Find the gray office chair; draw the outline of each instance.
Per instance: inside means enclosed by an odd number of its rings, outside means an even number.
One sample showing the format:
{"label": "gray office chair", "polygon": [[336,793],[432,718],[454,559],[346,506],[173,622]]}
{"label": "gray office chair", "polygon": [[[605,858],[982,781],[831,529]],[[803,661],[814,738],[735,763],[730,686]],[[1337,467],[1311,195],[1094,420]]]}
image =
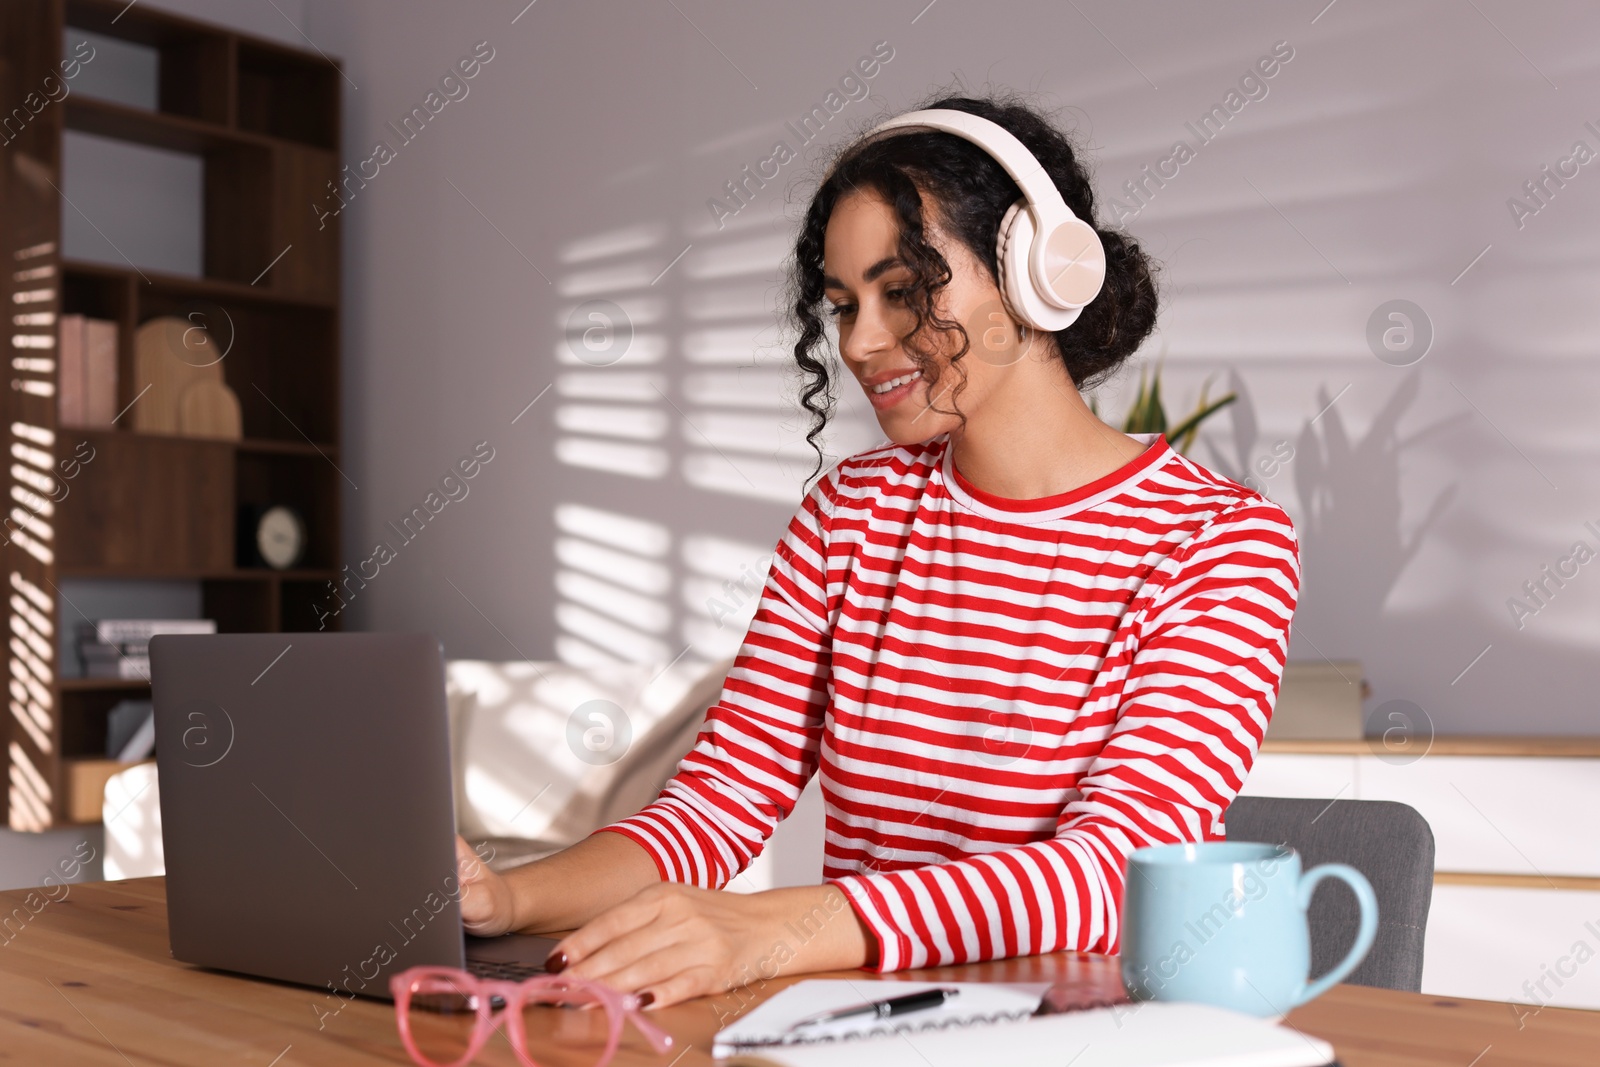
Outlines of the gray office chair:
{"label": "gray office chair", "polygon": [[[1299,852],[1304,870],[1328,861],[1347,864],[1362,872],[1372,884],[1379,906],[1379,928],[1370,952],[1346,981],[1355,984],[1415,992],[1420,990],[1425,933],[1433,883],[1434,839],[1427,821],[1412,807],[1397,802],[1253,797],[1237,797],[1226,813],[1227,840],[1286,844]],[[1325,973],[1346,954],[1359,926],[1359,912],[1354,893],[1330,880],[1318,887],[1309,910],[1313,976]]]}

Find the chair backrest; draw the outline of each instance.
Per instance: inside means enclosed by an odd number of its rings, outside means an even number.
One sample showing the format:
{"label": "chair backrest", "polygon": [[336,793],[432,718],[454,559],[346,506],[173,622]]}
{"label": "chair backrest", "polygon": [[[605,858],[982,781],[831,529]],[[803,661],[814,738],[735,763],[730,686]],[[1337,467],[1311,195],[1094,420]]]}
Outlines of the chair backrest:
{"label": "chair backrest", "polygon": [[[1237,797],[1225,814],[1227,840],[1286,844],[1299,852],[1304,870],[1330,861],[1347,864],[1362,872],[1372,884],[1379,906],[1379,929],[1370,952],[1346,981],[1356,984],[1415,992],[1420,990],[1425,933],[1433,883],[1434,841],[1430,825],[1414,808],[1397,802],[1255,797]],[[1326,880],[1317,890],[1309,910],[1313,977],[1327,971],[1347,953],[1359,924],[1359,907],[1349,889]]]}

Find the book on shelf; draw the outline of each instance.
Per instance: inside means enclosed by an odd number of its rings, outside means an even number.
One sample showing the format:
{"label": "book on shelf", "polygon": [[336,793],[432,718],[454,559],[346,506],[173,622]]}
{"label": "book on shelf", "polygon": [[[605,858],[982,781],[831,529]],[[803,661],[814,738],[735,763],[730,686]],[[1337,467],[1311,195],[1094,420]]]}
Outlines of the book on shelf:
{"label": "book on shelf", "polygon": [[148,652],[130,652],[117,645],[96,644],[81,645],[79,651],[84,669],[84,677],[94,679],[149,680],[149,663]]}
{"label": "book on shelf", "polygon": [[60,317],[60,335],[57,347],[59,363],[58,420],[63,425],[77,426],[83,424],[85,416],[85,398],[84,377],[86,368],[85,353],[85,317],[80,314],[65,314]]}
{"label": "book on shelf", "polygon": [[149,641],[155,635],[168,633],[187,634],[212,634],[218,630],[214,619],[105,619],[78,623],[78,649],[86,678],[149,680]]}
{"label": "book on shelf", "polygon": [[147,649],[150,638],[158,634],[211,634],[217,632],[216,621],[211,619],[103,619],[78,623],[80,642],[96,642],[106,644],[138,644]]}
{"label": "book on shelf", "polygon": [[118,358],[118,324],[112,321],[85,319],[84,426],[109,429],[117,415]]}
{"label": "book on shelf", "polygon": [[113,321],[90,318],[80,314],[67,314],[60,317],[58,414],[61,425],[95,428],[110,428],[117,414],[118,357],[119,337],[118,324]]}

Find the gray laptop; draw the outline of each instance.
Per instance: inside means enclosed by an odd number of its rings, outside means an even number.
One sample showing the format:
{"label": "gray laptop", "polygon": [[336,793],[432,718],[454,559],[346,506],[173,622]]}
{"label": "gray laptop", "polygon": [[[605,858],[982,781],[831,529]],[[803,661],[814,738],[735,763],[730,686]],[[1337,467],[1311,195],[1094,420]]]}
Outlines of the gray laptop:
{"label": "gray laptop", "polygon": [[173,957],[194,964],[317,987],[329,998],[330,1012],[352,994],[389,999],[388,975],[418,964],[464,967],[486,976],[515,978],[539,971],[555,941],[522,935],[483,939],[463,935],[454,845],[455,821],[443,659],[439,641],[431,634],[285,634],[157,635],[150,648],[170,940]]}

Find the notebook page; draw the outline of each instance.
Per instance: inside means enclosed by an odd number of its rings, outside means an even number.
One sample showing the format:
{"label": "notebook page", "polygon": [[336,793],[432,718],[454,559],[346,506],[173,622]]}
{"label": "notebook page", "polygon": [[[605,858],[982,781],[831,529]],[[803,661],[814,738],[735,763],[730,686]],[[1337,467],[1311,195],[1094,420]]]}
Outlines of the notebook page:
{"label": "notebook page", "polygon": [[1325,1067],[1334,1061],[1334,1048],[1320,1039],[1262,1019],[1207,1005],[1151,1002],[1143,1005],[1098,1009],[976,1027],[913,1032],[823,1045],[774,1046],[736,1051],[720,1067],[971,1067],[976,1064],[1003,1064],[1007,1067],[1190,1067]]}
{"label": "notebook page", "polygon": [[[865,979],[804,979],[772,996],[715,1036],[714,1055],[724,1055],[733,1048],[777,1044],[831,1042],[878,1034],[967,1025],[1025,1017],[1035,1012],[1049,983],[982,983],[897,981]],[[806,1027],[791,1034],[790,1027],[806,1017],[872,1000],[905,995],[940,987],[960,990],[941,1006],[886,1019],[862,1016]]]}

